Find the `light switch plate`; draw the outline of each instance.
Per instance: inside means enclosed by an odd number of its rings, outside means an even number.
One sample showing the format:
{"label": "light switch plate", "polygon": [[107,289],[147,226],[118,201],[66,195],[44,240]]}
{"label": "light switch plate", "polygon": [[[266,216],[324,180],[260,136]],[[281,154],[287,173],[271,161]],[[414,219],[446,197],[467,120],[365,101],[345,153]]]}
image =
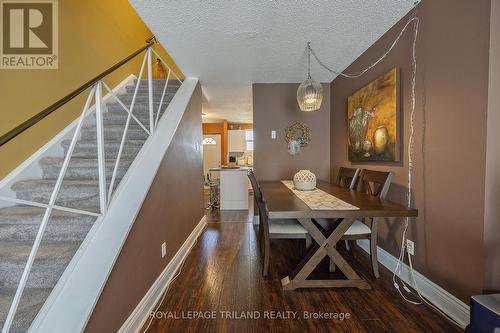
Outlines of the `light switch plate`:
{"label": "light switch plate", "polygon": [[277,135],[276,136],[276,132],[277,131],[273,130],[271,132],[271,137],[272,139],[276,139]]}
{"label": "light switch plate", "polygon": [[161,246],[161,255],[163,259],[166,255],[166,242],[163,242]]}

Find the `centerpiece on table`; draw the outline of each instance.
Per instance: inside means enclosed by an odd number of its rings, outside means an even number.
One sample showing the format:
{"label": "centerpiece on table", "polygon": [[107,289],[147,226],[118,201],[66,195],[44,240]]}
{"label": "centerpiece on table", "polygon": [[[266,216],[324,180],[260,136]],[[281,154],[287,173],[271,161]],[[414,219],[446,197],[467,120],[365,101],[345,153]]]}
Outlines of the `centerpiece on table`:
{"label": "centerpiece on table", "polygon": [[315,174],[308,170],[301,170],[295,174],[293,178],[293,181],[295,189],[302,191],[310,191],[315,189],[316,187],[316,178]]}

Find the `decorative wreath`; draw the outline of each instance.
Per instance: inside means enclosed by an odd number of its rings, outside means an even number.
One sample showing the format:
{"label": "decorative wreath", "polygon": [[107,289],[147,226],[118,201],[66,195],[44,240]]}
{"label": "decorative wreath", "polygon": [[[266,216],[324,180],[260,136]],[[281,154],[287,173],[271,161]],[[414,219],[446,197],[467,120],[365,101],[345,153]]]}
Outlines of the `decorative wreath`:
{"label": "decorative wreath", "polygon": [[[289,126],[285,129],[285,139],[287,143],[289,143],[293,140],[297,140],[299,142],[301,146],[305,146],[310,142],[311,138],[311,133],[309,128],[306,124],[299,122],[295,122]],[[300,131],[301,135],[297,138],[296,134],[297,131]]]}

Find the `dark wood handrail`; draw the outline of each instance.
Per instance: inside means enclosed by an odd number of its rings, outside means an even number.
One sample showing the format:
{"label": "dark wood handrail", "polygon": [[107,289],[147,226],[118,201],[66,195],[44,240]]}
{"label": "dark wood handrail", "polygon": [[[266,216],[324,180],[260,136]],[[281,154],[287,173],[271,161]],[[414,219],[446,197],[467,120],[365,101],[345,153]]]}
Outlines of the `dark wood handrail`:
{"label": "dark wood handrail", "polygon": [[79,95],[97,82],[125,64],[155,43],[157,37],[153,36],[146,40],[146,45],[142,47],[122,60],[98,75],[81,86],[32,117],[22,123],[0,137],[0,147],[2,146],[36,124],[43,119],[74,98]]}

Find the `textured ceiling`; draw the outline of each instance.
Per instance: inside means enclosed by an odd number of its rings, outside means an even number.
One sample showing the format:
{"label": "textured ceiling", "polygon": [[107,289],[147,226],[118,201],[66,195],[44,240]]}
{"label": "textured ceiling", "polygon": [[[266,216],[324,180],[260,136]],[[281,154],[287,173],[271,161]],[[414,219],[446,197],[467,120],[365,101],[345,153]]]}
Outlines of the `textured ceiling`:
{"label": "textured ceiling", "polygon": [[[225,119],[236,122],[248,122],[252,120],[252,83],[275,82],[299,82],[305,79],[307,68],[306,42],[310,40],[320,59],[332,67],[343,70],[411,9],[413,0],[303,0],[287,1],[257,0],[253,1],[243,0],[129,0],[132,5],[159,40],[166,48],[186,76],[198,77],[202,85],[204,97],[203,112],[207,113],[206,121]],[[323,82],[329,82],[335,77],[321,68],[312,59],[312,77]]]}

